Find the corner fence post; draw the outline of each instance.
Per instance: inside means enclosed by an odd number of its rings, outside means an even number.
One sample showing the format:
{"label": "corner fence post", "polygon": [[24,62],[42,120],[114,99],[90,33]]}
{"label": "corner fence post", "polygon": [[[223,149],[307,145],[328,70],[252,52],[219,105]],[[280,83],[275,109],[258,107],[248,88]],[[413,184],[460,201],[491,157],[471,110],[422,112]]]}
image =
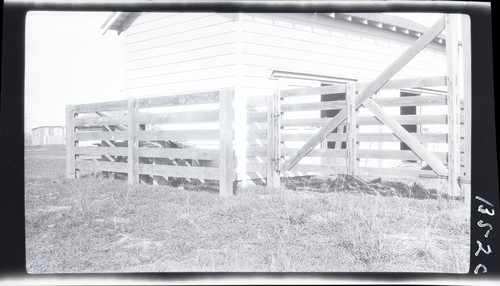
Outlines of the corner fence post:
{"label": "corner fence post", "polygon": [[357,140],[356,135],[357,131],[356,118],[356,109],[355,96],[356,92],[354,83],[350,83],[346,85],[346,92],[347,116],[347,147],[347,173],[350,175],[355,176],[357,172]]}
{"label": "corner fence post", "polygon": [[445,18],[446,38],[447,72],[447,87],[448,123],[448,185],[449,195],[456,196],[460,194],[460,188],[458,183],[460,172],[460,103],[458,83],[458,71],[459,67],[458,62],[459,58],[458,51],[458,26],[457,15],[446,14]]}
{"label": "corner fence post", "polygon": [[267,112],[267,165],[266,169],[267,171],[267,188],[280,188],[280,168],[279,164],[281,155],[280,156],[281,134],[280,130],[281,122],[281,94],[280,90],[276,90],[273,95],[268,95],[267,101],[268,105]]}
{"label": "corner fence post", "polygon": [[128,109],[127,113],[128,121],[128,159],[128,184],[134,184],[139,182],[138,165],[138,161],[137,150],[138,146],[137,133],[137,124],[136,119],[137,107],[137,103],[135,99],[129,97],[128,102]]}
{"label": "corner fence post", "polygon": [[74,123],[75,113],[73,105],[67,105],[66,108],[66,178],[71,179],[76,179],[75,160],[75,151],[74,130],[75,128]]}
{"label": "corner fence post", "polygon": [[226,89],[219,91],[219,124],[220,128],[219,135],[219,169],[220,173],[219,188],[220,196],[227,197],[234,195],[235,168],[235,159],[233,147],[234,132],[233,129],[233,122],[234,118],[233,109],[234,91]]}
{"label": "corner fence post", "polygon": [[462,80],[463,84],[462,89],[464,101],[464,132],[463,136],[464,154],[464,169],[462,174],[461,195],[465,197],[465,202],[470,206],[471,196],[471,103],[472,105],[471,98],[472,94],[471,85],[471,49],[470,26],[470,21],[468,15],[461,15],[460,17],[462,38],[462,42],[461,46],[462,50],[461,57],[463,70],[462,73]]}

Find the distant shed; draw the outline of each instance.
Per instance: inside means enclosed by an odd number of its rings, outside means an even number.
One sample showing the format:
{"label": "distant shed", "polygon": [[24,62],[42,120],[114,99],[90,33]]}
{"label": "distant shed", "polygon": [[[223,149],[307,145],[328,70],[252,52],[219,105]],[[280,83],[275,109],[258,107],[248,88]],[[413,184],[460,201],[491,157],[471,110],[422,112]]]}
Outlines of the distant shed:
{"label": "distant shed", "polygon": [[65,130],[63,126],[41,126],[32,129],[31,134],[31,145],[34,146],[40,145],[61,144],[65,144]]}

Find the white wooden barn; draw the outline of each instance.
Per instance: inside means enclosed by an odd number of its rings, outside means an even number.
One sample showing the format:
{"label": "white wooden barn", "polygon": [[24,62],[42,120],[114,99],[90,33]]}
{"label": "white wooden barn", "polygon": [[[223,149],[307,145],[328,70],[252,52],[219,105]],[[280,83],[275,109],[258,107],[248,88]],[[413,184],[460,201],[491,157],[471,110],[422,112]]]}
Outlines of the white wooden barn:
{"label": "white wooden barn", "polygon": [[[409,20],[386,14],[360,13],[196,13],[143,13],[117,12],[112,14],[102,26],[105,32],[114,31],[124,39],[124,58],[125,62],[124,81],[126,97],[139,97],[185,93],[227,88],[235,89],[236,128],[235,133],[237,149],[236,156],[245,159],[247,138],[246,125],[247,119],[246,104],[250,98],[272,93],[277,89],[310,87],[349,82],[371,82],[429,28]],[[445,35],[440,35],[396,75],[394,79],[437,76],[443,76],[447,73]],[[430,89],[387,90],[380,92],[373,97],[407,96],[429,94],[446,94],[444,86]],[[404,108],[396,107],[387,109],[390,114],[424,114],[443,113],[443,107],[428,106]],[[401,164],[401,160],[362,159],[359,165],[391,167]],[[361,148],[381,148],[399,150],[405,147],[399,142],[380,142],[375,144],[363,142]],[[333,116],[323,111],[302,111],[295,114],[296,118],[327,117]],[[427,128],[426,132],[446,132],[447,125],[444,121],[442,125],[419,125],[418,128]],[[446,151],[446,144],[429,143],[426,147],[432,151]],[[388,128],[384,126],[362,126],[365,132],[382,132]],[[335,100],[339,95],[317,95],[317,101]],[[238,160],[237,173],[246,174],[245,160]],[[412,126],[406,126],[408,131],[415,132]],[[360,114],[367,111],[361,107]],[[303,133],[308,130],[296,130]]]}
{"label": "white wooden barn", "polygon": [[31,142],[30,142],[32,146],[44,145],[61,144],[65,144],[65,130],[63,126],[42,126],[31,129],[31,133]]}

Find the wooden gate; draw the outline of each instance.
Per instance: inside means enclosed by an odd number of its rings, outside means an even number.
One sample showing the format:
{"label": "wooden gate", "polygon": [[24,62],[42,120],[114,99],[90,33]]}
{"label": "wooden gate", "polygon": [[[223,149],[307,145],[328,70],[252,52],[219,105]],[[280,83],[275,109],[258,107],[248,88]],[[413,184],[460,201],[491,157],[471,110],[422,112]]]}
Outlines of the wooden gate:
{"label": "wooden gate", "polygon": [[[277,91],[273,96],[268,96],[267,124],[267,177],[268,186],[278,187],[282,176],[293,175],[293,172],[312,170],[317,167],[332,173],[342,173],[354,175],[369,175],[438,178],[447,178],[449,195],[467,195],[470,182],[470,56],[467,21],[463,21],[461,48],[463,53],[459,56],[458,27],[458,15],[445,15],[415,42],[371,83],[355,83],[313,88]],[[393,76],[409,62],[446,28],[447,76],[391,80]],[[423,170],[403,171],[392,169],[382,171],[358,166],[358,159],[367,156],[408,160],[421,160],[429,167]],[[420,88],[446,85],[446,91],[443,95],[419,96],[393,99],[389,98],[374,99],[373,95],[384,89]],[[431,115],[411,115],[391,116],[386,112],[385,107],[404,106],[430,106],[439,105],[447,106],[447,113]],[[374,152],[357,148],[359,142],[366,140],[382,140],[404,142],[410,150],[388,150],[384,152]],[[283,143],[295,136],[304,138],[304,134],[288,134],[285,129],[291,126],[301,126],[320,127],[319,131],[309,137],[304,145],[298,149],[286,148]],[[346,94],[346,100],[340,101],[293,104],[286,103],[287,98],[341,92]],[[339,109],[338,113],[333,118],[299,119],[286,119],[286,112],[301,110],[324,110],[327,109]],[[447,124],[447,133],[410,133],[402,126],[406,124]],[[297,164],[306,157],[335,157],[344,159],[346,163],[335,166]],[[389,129],[391,133],[369,134],[358,133],[358,126],[365,124],[381,124]],[[320,143],[327,141],[345,141],[346,149],[337,148],[333,149],[317,148]],[[430,142],[447,144],[447,152],[431,152],[424,144]],[[463,86],[459,86],[459,57],[463,62]],[[356,116],[360,108],[365,108],[372,113],[373,117]],[[341,124],[345,125],[347,131],[339,133]],[[459,92],[463,95],[464,101],[462,107]],[[464,156],[461,160],[461,141]],[[463,136],[460,134],[461,124]]]}

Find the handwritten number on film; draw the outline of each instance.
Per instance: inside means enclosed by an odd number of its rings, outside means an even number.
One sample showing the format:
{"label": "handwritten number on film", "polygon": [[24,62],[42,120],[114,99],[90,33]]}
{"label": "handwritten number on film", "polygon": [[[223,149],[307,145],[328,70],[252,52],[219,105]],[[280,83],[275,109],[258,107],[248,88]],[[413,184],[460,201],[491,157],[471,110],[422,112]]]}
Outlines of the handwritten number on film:
{"label": "handwritten number on film", "polygon": [[[494,216],[495,214],[493,207],[495,206],[489,202],[481,197],[477,196],[475,198],[480,201],[489,206],[485,208],[483,204],[479,205],[478,210],[480,213],[491,216]],[[478,240],[477,241],[478,248],[474,255],[477,256],[482,252],[488,256],[492,252],[491,248],[489,244],[484,248],[482,242]],[[489,223],[485,223],[483,220],[479,220],[477,225],[482,228],[488,228],[483,237],[488,238],[489,233],[493,230],[493,226]],[[482,269],[482,274],[487,273],[487,267],[480,263],[476,267],[473,274],[478,274],[480,269]],[[491,210],[487,208],[491,206]]]}

